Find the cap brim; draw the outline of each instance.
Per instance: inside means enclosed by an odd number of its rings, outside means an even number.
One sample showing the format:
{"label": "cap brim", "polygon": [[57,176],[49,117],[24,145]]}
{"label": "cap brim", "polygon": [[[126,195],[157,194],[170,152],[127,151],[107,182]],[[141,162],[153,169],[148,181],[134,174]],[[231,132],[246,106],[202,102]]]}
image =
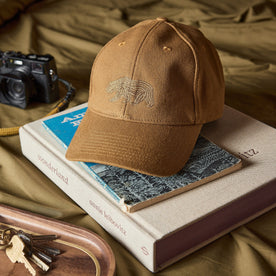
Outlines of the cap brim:
{"label": "cap brim", "polygon": [[202,125],[197,125],[175,126],[126,121],[105,117],[95,113],[88,108],[85,115],[72,140],[66,153],[66,158],[73,161],[93,162],[103,164],[115,166],[155,176],[170,176],[180,171],[188,160],[193,149],[201,129]]}

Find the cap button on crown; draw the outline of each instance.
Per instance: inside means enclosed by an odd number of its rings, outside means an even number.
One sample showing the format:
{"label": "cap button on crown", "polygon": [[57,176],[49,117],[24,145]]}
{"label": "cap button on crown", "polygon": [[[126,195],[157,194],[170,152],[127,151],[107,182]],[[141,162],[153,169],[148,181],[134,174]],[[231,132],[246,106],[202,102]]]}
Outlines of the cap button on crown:
{"label": "cap button on crown", "polygon": [[167,21],[169,20],[165,17],[157,17],[156,20],[161,21]]}

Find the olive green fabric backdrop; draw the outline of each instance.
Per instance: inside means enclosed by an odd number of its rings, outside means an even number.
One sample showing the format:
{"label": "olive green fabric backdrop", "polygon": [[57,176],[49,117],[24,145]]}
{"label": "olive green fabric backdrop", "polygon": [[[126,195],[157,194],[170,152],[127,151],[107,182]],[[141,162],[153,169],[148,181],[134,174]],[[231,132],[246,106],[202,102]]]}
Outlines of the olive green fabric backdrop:
{"label": "olive green fabric backdrop", "polygon": [[[42,54],[50,53],[55,57],[60,77],[72,82],[77,89],[77,94],[70,107],[86,102],[88,98],[89,77],[94,58],[104,44],[117,34],[144,19],[165,16],[173,20],[198,27],[214,44],[219,52],[224,70],[226,85],[226,103],[276,128],[276,25],[275,21],[276,5],[275,1],[250,1],[230,0],[226,1],[204,0],[199,1],[117,0],[90,1],[86,0],[47,0],[41,1],[27,0],[7,1],[0,0],[0,51],[13,50],[25,53],[32,52]],[[22,155],[18,136],[0,138],[0,202],[12,206],[59,219],[88,228],[101,236],[109,243],[116,257],[117,275],[152,275],[126,249],[117,242]],[[276,275],[276,209],[237,229],[155,275]],[[31,103],[25,111],[0,103],[0,127],[8,127],[33,121],[45,115],[56,104],[47,104]],[[66,93],[65,89],[61,86],[61,94]]]}

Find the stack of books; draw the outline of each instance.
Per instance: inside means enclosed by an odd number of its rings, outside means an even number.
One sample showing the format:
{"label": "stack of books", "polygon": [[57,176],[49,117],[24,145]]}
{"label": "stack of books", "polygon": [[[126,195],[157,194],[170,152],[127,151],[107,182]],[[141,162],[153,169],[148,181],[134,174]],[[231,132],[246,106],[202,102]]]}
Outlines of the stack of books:
{"label": "stack of books", "polygon": [[156,272],[239,226],[276,206],[276,168],[275,144],[276,130],[233,109],[226,106],[223,117],[217,121],[204,126],[189,161],[179,173],[170,177],[154,177],[106,165],[70,161],[65,158],[65,152],[87,108],[87,103],[55,115],[27,124],[20,129],[20,138],[23,154],[53,181],[61,189],[92,217],[137,257],[149,270]]}

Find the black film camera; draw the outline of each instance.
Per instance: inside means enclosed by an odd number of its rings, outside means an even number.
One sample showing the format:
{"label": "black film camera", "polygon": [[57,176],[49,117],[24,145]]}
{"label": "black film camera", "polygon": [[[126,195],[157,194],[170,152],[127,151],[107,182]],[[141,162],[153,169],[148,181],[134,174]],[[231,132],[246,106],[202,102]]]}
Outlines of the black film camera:
{"label": "black film camera", "polygon": [[54,58],[50,55],[39,55],[31,54],[25,55],[19,52],[4,52],[0,51],[0,103],[11,105],[25,109],[30,101],[35,101],[49,103],[53,102],[59,98],[58,87],[58,78],[56,66]]}

